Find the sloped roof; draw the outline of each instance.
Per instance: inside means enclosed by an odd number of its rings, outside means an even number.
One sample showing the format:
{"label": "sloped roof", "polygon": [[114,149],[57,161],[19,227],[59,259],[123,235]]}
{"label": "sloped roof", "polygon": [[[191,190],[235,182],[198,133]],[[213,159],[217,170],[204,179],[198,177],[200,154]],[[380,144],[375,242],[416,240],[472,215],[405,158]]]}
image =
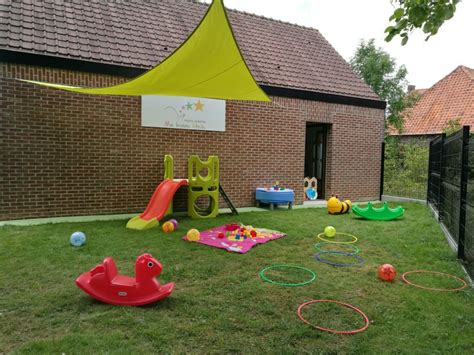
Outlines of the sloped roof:
{"label": "sloped roof", "polygon": [[[438,134],[442,133],[447,123],[451,120],[455,120],[460,119],[461,125],[468,125],[474,128],[474,70],[464,66],[458,66],[455,70],[432,86],[432,87],[423,92],[415,106],[404,113],[405,120],[402,135],[415,135]],[[391,131],[395,135],[398,133]]]}
{"label": "sloped roof", "polygon": [[[185,0],[177,1],[99,1],[61,0],[45,1],[23,0],[0,3],[0,15],[3,21],[0,25],[0,49],[130,67],[148,69],[160,62],[182,43],[197,25],[209,5]],[[257,82],[262,85],[294,89],[374,100],[380,100],[367,84],[356,75],[348,64],[316,29],[304,27],[230,9],[228,15],[243,54]]]}

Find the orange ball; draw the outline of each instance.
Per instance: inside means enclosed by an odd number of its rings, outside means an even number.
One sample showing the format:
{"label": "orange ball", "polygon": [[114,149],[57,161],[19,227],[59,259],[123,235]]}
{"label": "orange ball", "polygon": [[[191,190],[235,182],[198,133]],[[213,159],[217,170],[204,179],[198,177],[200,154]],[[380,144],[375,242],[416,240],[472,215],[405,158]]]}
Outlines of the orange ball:
{"label": "orange ball", "polygon": [[168,233],[170,233],[174,231],[174,224],[170,221],[166,221],[162,226],[162,228],[163,232]]}
{"label": "orange ball", "polygon": [[390,281],[390,282],[394,280],[396,276],[396,271],[395,267],[390,264],[383,264],[378,267],[378,277],[382,280],[386,281]]}

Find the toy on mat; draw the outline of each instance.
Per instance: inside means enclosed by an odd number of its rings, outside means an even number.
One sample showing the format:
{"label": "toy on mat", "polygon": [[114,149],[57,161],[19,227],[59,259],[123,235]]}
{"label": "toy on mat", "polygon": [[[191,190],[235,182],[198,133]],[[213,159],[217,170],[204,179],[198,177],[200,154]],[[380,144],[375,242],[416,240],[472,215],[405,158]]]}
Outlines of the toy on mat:
{"label": "toy on mat", "polygon": [[381,280],[386,281],[390,281],[390,282],[394,280],[396,276],[396,269],[390,264],[383,264],[378,267],[378,276]]}
{"label": "toy on mat", "polygon": [[[286,234],[273,230],[263,228],[259,228],[249,225],[243,225],[235,223],[223,225],[207,230],[191,232],[191,229],[186,235],[181,238],[186,241],[191,241],[232,252],[245,253],[255,246],[261,244],[286,236]],[[198,233],[199,237],[193,240],[196,236],[192,233]]]}
{"label": "toy on mat", "polygon": [[78,231],[73,233],[72,233],[70,237],[70,244],[77,247],[82,246],[86,243],[86,235],[82,232]]}
{"label": "toy on mat", "polygon": [[389,208],[387,202],[385,201],[382,208],[377,208],[373,207],[372,203],[368,201],[367,207],[363,208],[358,206],[354,206],[353,211],[355,215],[370,220],[387,221],[395,219],[404,215],[405,210],[400,206],[393,208]]}
{"label": "toy on mat", "polygon": [[196,229],[191,229],[187,232],[186,236],[189,242],[190,241],[199,241],[200,239],[200,232]]}
{"label": "toy on mat", "polygon": [[311,178],[305,177],[304,180],[304,186],[305,196],[304,196],[306,200],[316,200],[318,196],[317,189],[317,180],[315,177]]}
{"label": "toy on mat", "polygon": [[240,225],[237,223],[233,223],[229,224],[226,224],[225,226],[225,230],[228,231],[235,231],[235,230],[240,228]]}
{"label": "toy on mat", "polygon": [[167,297],[172,293],[175,284],[173,282],[162,285],[154,278],[162,272],[162,265],[149,254],[143,254],[137,258],[135,266],[135,278],[122,275],[119,275],[113,258],[109,257],[105,258],[102,264],[98,265],[89,271],[82,274],[76,279],[76,285],[89,295],[98,300],[107,303],[117,305],[138,306],[155,302]]}
{"label": "toy on mat", "polygon": [[334,237],[336,234],[336,229],[332,226],[328,226],[326,227],[325,227],[324,231],[324,235],[327,237]]}
{"label": "toy on mat", "polygon": [[336,196],[332,195],[332,196],[327,202],[327,209],[329,214],[341,214],[348,213],[352,207],[351,201],[349,200],[344,200],[342,203],[338,198],[336,194]]}
{"label": "toy on mat", "polygon": [[227,238],[230,241],[243,241],[247,239],[248,238],[256,238],[257,236],[257,231],[251,226],[243,226],[233,230]]}

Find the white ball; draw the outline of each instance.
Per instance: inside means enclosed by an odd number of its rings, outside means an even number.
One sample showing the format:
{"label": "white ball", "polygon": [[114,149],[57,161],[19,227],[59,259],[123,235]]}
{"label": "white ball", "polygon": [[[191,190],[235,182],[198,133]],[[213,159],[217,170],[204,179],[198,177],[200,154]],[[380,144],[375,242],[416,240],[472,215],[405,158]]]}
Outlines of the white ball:
{"label": "white ball", "polygon": [[86,235],[82,232],[78,231],[73,233],[72,233],[70,237],[70,244],[77,247],[82,246],[86,243]]}

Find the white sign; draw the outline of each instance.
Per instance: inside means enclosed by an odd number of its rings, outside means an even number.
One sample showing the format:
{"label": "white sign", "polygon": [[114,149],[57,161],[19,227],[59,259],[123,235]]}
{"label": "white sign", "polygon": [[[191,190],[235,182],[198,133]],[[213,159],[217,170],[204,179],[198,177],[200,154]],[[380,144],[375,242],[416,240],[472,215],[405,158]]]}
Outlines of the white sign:
{"label": "white sign", "polygon": [[142,126],[147,127],[156,127],[182,129],[216,131],[225,131],[225,100],[219,100],[188,97],[154,96],[142,96]]}

